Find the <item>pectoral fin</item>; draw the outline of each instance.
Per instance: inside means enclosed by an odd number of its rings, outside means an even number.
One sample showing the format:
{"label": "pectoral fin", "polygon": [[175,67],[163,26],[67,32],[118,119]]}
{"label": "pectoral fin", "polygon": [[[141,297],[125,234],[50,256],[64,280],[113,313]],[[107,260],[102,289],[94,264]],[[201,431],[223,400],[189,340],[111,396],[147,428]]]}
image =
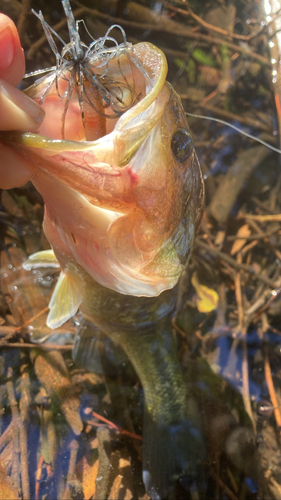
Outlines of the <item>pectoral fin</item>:
{"label": "pectoral fin", "polygon": [[60,276],[55,287],[51,300],[49,304],[50,311],[47,318],[47,326],[53,329],[59,327],[76,314],[77,311],[82,301],[82,295],[81,290],[76,279],[70,275],[61,271]]}
{"label": "pectoral fin", "polygon": [[60,268],[60,265],[52,249],[41,251],[40,251],[33,254],[29,256],[27,260],[23,263],[23,267],[24,269],[30,271],[28,270],[35,269],[41,267],[45,267]]}

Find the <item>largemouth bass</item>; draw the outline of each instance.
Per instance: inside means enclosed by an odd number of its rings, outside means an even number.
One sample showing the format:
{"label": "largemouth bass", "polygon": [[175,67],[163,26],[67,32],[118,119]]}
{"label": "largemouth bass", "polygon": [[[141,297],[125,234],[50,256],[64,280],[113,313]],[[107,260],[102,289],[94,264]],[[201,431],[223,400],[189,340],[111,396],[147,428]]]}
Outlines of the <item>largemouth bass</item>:
{"label": "largemouth bass", "polygon": [[[37,168],[32,181],[43,197],[45,204],[44,230],[53,250],[32,255],[25,264],[26,269],[42,266],[61,267],[61,272],[52,296],[47,323],[52,329],[60,326],[80,310],[85,320],[92,323],[121,346],[134,366],[143,386],[145,397],[145,408],[143,438],[143,478],[147,492],[155,499],[169,495],[178,477],[185,476],[186,489],[194,491],[195,483],[201,480],[205,453],[198,410],[184,382],[173,339],[170,317],[176,305],[178,279],[187,265],[202,212],[204,193],[202,176],[186,117],[179,98],[166,79],[167,63],[164,54],[150,43],[140,43],[134,46],[125,41],[108,50],[102,38],[87,48],[81,41],[69,13],[70,44],[64,46],[59,66],[48,76],[36,83],[26,92],[45,107],[46,116],[38,134],[2,133],[0,139]],[[77,359],[83,339],[78,339],[75,350]],[[50,38],[46,22],[44,28]]]}

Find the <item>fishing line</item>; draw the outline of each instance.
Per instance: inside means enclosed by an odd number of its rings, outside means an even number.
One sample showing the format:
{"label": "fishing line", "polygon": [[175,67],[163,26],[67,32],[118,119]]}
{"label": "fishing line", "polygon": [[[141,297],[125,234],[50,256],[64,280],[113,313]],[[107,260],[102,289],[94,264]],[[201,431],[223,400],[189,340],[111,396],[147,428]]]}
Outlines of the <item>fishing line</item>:
{"label": "fishing line", "polygon": [[281,150],[271,145],[263,140],[252,135],[227,122],[221,119],[217,118],[194,114],[193,113],[185,112],[186,115],[192,117],[203,119],[216,122],[227,126],[233,129],[243,135],[258,142],[273,151],[279,154],[281,154]]}

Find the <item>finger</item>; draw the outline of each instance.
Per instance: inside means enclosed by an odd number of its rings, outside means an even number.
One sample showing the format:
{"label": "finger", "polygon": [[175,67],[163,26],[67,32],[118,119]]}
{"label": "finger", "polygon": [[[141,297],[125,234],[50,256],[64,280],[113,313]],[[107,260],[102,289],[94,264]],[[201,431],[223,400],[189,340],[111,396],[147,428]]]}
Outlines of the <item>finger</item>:
{"label": "finger", "polygon": [[1,159],[0,164],[0,188],[4,189],[8,189],[21,186],[25,184],[30,180],[35,171],[35,166],[31,165],[26,161],[19,155],[11,149],[4,145],[0,144],[0,155]]}
{"label": "finger", "polygon": [[28,97],[22,92],[8,83],[0,79],[0,130],[17,130],[33,132],[37,131],[44,117],[45,113],[43,109],[38,104]]}
{"label": "finger", "polygon": [[23,77],[25,72],[25,60],[23,50],[21,46],[17,30],[15,25],[11,19],[3,14],[0,14],[0,77],[11,84],[15,86],[19,84]]}

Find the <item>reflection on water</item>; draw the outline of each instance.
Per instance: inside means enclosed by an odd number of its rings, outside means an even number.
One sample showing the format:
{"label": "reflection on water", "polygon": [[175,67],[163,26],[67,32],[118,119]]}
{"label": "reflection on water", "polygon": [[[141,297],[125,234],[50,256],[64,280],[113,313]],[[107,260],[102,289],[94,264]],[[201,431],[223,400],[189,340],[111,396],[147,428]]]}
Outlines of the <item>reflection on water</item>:
{"label": "reflection on water", "polygon": [[[177,298],[177,313],[169,319],[168,350],[173,335],[189,398],[199,411],[206,452],[200,453],[198,480],[183,474],[169,497],[176,499],[281,499],[280,466],[281,391],[280,376],[280,171],[278,155],[220,125],[191,119],[190,123],[206,181],[206,209],[189,269],[180,282]],[[91,332],[91,327],[78,316],[53,332],[46,326],[47,306],[57,275],[53,270],[23,271],[22,263],[28,255],[47,246],[41,231],[42,201],[30,185],[10,193],[2,192],[0,211],[1,247],[0,343],[0,466],[2,498],[48,499],[114,499],[147,498],[142,481],[142,440],[144,405],[142,386],[128,359],[113,342],[103,340],[100,331]],[[277,145],[274,99],[277,103],[279,89],[268,75],[270,48],[273,42],[274,24],[270,24],[271,34],[261,24],[267,19],[255,2],[237,1],[231,4],[190,2],[189,16],[180,11],[186,9],[186,3],[146,3],[147,10],[135,3],[107,2],[98,17],[92,18],[87,11],[90,32],[96,37],[103,35],[109,23],[108,12],[117,18],[124,17],[128,39],[134,42],[145,39],[158,45],[166,52],[169,62],[169,80],[175,79],[176,90],[182,95],[187,110],[221,117]],[[196,445],[178,439],[174,448],[167,444],[167,433],[162,443],[153,443],[153,460],[161,476],[161,465],[192,448],[191,457],[199,442],[194,431]],[[52,64],[47,47],[34,57],[32,37],[22,40],[32,57],[29,70]],[[198,295],[203,288],[193,287],[195,273],[199,285],[207,287],[206,295],[218,294],[218,303],[208,310],[198,308]],[[73,362],[71,353],[77,328],[85,344],[84,355]],[[53,27],[62,13],[54,0],[44,14]],[[30,34],[33,20],[27,17],[25,31]],[[155,340],[147,348],[158,351],[158,344]],[[170,434],[181,435],[177,427],[171,427]],[[36,36],[42,36],[38,25]],[[38,11],[35,1],[31,6]]]}

